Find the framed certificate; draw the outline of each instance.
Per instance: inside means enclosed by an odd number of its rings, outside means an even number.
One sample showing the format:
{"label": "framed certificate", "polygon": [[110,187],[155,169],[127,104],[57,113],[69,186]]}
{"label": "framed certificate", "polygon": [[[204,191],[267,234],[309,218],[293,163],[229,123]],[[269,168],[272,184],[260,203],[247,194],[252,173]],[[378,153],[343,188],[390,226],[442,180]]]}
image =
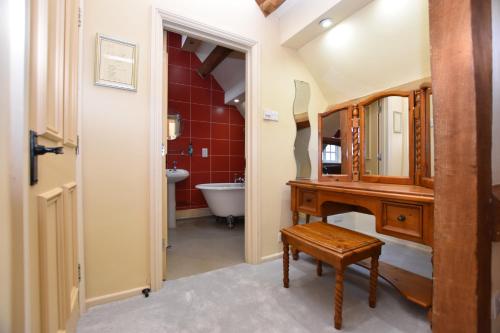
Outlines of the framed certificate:
{"label": "framed certificate", "polygon": [[138,47],[136,44],[113,38],[99,34],[96,35],[96,52],[95,75],[95,84],[97,85],[135,91],[137,91],[137,75],[138,53]]}

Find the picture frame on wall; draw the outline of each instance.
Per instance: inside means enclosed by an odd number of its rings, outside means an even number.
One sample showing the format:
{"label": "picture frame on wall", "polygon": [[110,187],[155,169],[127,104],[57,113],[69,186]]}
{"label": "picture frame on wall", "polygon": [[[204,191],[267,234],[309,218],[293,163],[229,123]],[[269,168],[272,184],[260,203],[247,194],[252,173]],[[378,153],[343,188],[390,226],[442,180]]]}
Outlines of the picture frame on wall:
{"label": "picture frame on wall", "polygon": [[393,114],[393,133],[402,133],[402,113],[397,111],[394,111]]}
{"label": "picture frame on wall", "polygon": [[98,33],[96,37],[95,81],[96,85],[132,91],[137,91],[138,55],[138,45],[134,43],[129,42],[119,39],[103,35]]}

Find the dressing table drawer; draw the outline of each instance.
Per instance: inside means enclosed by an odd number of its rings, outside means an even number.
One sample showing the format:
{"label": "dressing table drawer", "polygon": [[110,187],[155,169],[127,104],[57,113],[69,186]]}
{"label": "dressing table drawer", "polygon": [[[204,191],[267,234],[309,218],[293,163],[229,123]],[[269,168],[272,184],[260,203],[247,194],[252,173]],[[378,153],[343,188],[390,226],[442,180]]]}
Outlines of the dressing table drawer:
{"label": "dressing table drawer", "polygon": [[423,241],[422,206],[418,205],[407,204],[391,202],[383,202],[383,206],[382,219],[380,228],[380,232],[391,235],[416,241]]}
{"label": "dressing table drawer", "polygon": [[316,192],[312,191],[303,190],[299,190],[298,195],[298,207],[300,211],[304,211],[308,212],[315,213],[317,209],[317,196]]}

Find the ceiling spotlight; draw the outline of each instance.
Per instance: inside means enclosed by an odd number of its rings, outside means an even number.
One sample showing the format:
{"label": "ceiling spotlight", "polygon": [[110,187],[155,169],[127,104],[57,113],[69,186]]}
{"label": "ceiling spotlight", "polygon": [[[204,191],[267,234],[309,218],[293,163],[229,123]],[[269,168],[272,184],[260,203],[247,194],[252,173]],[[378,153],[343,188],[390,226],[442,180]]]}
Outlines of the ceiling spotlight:
{"label": "ceiling spotlight", "polygon": [[238,99],[234,99],[235,104],[236,103],[239,103],[241,101]]}
{"label": "ceiling spotlight", "polygon": [[327,28],[331,27],[333,24],[333,22],[331,18],[324,18],[326,19],[322,19],[319,23],[320,26],[326,29]]}

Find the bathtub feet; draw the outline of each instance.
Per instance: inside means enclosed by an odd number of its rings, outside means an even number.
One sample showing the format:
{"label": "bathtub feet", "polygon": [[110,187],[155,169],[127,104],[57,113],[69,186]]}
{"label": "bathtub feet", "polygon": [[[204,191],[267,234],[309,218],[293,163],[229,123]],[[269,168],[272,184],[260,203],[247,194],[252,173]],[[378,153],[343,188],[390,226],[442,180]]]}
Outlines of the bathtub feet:
{"label": "bathtub feet", "polygon": [[226,217],[227,224],[229,229],[233,229],[234,227],[234,216],[230,215]]}

